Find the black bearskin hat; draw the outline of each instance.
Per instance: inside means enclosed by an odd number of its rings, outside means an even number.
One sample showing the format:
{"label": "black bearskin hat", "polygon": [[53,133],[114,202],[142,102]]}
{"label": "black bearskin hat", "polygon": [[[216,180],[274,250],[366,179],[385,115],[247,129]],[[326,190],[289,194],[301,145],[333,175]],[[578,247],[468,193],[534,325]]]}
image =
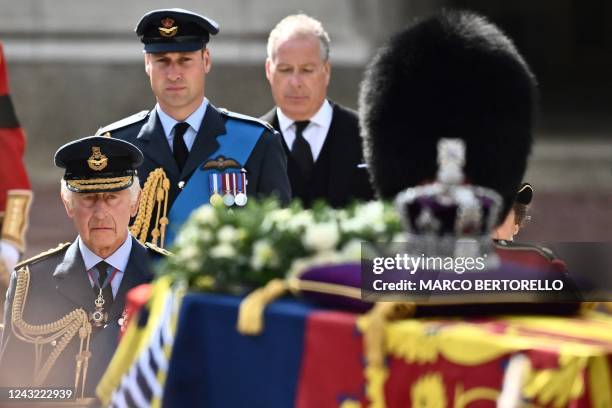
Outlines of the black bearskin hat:
{"label": "black bearskin hat", "polygon": [[469,12],[448,11],[418,22],[395,35],[378,52],[367,68],[360,90],[359,109],[365,155],[373,183],[381,198],[392,198],[405,188],[433,181],[437,170],[437,146],[439,138],[462,138],[466,145],[465,177],[468,183],[489,187],[501,194],[504,200],[501,220],[510,208],[523,177],[531,147],[537,94],[535,77],[509,38],[496,26],[482,17]]}

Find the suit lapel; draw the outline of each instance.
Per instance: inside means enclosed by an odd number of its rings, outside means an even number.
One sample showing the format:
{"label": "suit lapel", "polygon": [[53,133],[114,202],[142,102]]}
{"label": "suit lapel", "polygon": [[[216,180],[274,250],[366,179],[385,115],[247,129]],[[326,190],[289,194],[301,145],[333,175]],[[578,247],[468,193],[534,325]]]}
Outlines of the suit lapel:
{"label": "suit lapel", "polygon": [[144,156],[150,159],[154,162],[163,167],[165,171],[177,178],[179,174],[179,169],[175,161],[166,138],[161,122],[158,119],[156,110],[154,109],[150,112],[148,121],[142,128],[137,138],[142,144],[142,149]]}
{"label": "suit lapel", "polygon": [[220,147],[216,137],[226,133],[225,125],[220,113],[209,103],[200,128],[188,157],[187,161],[180,175],[181,180],[186,179],[191,173],[214,153]]}
{"label": "suit lapel", "polygon": [[271,124],[273,128],[275,128],[279,133],[281,132],[279,126],[278,117],[276,113],[277,109],[276,107],[275,107],[271,109],[271,110],[261,117],[261,119]]}
{"label": "suit lapel", "polygon": [[[281,135],[281,142],[287,158],[287,173],[290,181],[293,197],[294,198],[300,198],[304,203],[308,204],[309,200],[309,185],[303,176],[287,144],[283,134],[280,128],[277,112],[278,107],[275,107],[264,116],[263,119],[269,122]],[[317,161],[313,166],[317,167]]]}
{"label": "suit lapel", "polygon": [[[341,139],[342,132],[338,107],[330,101],[333,108],[333,115],[327,135],[319,157],[324,154],[328,154],[330,163],[329,168],[328,191],[330,201],[334,201],[336,197],[343,197],[347,192],[354,169],[351,167],[355,165],[350,162],[350,158],[346,153],[347,146],[344,146]],[[329,150],[328,153],[324,150]]]}
{"label": "suit lapel", "polygon": [[132,237],[132,247],[126,269],[112,306],[109,312],[109,320],[118,318],[124,310],[126,293],[132,288],[142,283],[149,282],[152,278],[149,267],[149,257],[146,250],[137,240]]}
{"label": "suit lapel", "polygon": [[93,308],[95,297],[87,275],[84,262],[78,246],[78,238],[69,247],[64,256],[63,260],[56,268],[53,275],[56,280],[56,290],[78,306],[82,307],[87,311]]}
{"label": "suit lapel", "polygon": [[274,108],[261,118],[271,124],[274,129],[278,131],[281,136],[281,141],[284,149],[287,156],[288,160],[292,160],[293,159],[290,153],[291,153],[286,142],[282,132],[280,128],[278,117],[276,113],[277,108]]}

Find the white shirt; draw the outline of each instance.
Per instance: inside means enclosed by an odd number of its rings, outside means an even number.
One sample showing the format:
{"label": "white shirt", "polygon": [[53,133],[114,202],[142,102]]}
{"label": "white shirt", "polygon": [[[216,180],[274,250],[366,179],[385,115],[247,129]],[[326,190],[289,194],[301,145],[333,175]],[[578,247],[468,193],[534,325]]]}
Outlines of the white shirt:
{"label": "white shirt", "polygon": [[[128,230],[126,239],[122,245],[111,255],[107,258],[103,259],[90,250],[83,242],[82,239],[78,238],[78,245],[86,267],[86,271],[88,271],[98,264],[99,262],[104,261],[117,270],[114,277],[111,282],[111,287],[114,298],[117,294],[118,290],[124,275],[132,248],[132,240]],[[90,283],[94,288],[94,283],[90,274],[88,273]]]}
{"label": "white shirt", "polygon": [[[190,151],[195,141],[196,137],[205,115],[208,104],[208,100],[204,98],[201,105],[184,121],[190,125],[183,137],[188,150]],[[174,127],[179,122],[164,112],[157,103],[155,108],[165,133],[171,151],[173,151]]]}
{"label": "white shirt", "polygon": [[[331,124],[333,113],[333,108],[326,99],[315,115],[310,118],[310,122],[302,134],[309,144],[313,155],[313,160],[316,161],[321,151]],[[285,115],[280,108],[276,109],[280,129],[287,146],[291,149],[296,136],[296,128],[294,124],[295,121]]]}

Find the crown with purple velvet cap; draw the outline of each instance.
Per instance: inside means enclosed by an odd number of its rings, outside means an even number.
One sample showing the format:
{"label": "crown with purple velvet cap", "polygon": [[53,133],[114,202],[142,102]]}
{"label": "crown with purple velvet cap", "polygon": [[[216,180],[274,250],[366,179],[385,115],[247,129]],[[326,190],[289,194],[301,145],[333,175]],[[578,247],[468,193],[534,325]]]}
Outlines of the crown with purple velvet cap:
{"label": "crown with purple velvet cap", "polygon": [[463,140],[442,138],[438,142],[438,168],[437,177],[434,183],[407,188],[396,197],[395,204],[401,216],[410,252],[441,256],[479,256],[490,252],[492,247],[490,234],[496,224],[502,204],[502,197],[492,189],[466,184],[463,169],[465,162],[465,145]]}

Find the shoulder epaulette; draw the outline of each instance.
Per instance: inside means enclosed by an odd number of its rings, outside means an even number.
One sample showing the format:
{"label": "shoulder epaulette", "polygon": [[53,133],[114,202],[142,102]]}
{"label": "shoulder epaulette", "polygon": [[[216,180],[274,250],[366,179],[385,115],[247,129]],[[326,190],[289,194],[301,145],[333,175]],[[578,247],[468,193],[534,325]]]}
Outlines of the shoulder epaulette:
{"label": "shoulder epaulette", "polygon": [[551,249],[542,246],[531,244],[509,241],[501,240],[495,242],[495,245],[500,248],[508,250],[527,251],[537,252],[539,254],[549,260],[552,260],[557,258]]}
{"label": "shoulder epaulette", "polygon": [[103,135],[109,133],[107,136],[111,136],[110,132],[120,129],[143,120],[148,116],[149,112],[147,109],[127,117],[119,120],[101,128],[96,132],[96,136]]}
{"label": "shoulder epaulette", "polygon": [[224,108],[217,108],[220,113],[234,119],[250,122],[256,123],[263,126],[272,132],[276,132],[272,125],[267,122],[254,117],[230,111]]}
{"label": "shoulder epaulette", "polygon": [[15,269],[25,265],[30,264],[43,259],[62,250],[71,244],[70,242],[60,244],[56,247],[43,252],[28,259],[22,261],[15,265]]}
{"label": "shoulder epaulette", "polygon": [[145,247],[160,255],[165,256],[170,256],[174,255],[173,253],[165,249],[159,247],[151,243],[147,242],[143,245],[145,245]]}

